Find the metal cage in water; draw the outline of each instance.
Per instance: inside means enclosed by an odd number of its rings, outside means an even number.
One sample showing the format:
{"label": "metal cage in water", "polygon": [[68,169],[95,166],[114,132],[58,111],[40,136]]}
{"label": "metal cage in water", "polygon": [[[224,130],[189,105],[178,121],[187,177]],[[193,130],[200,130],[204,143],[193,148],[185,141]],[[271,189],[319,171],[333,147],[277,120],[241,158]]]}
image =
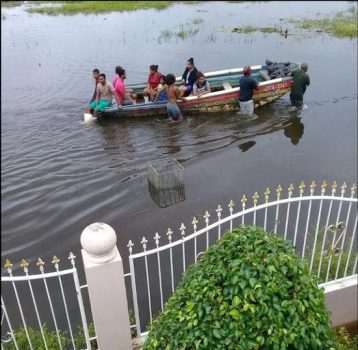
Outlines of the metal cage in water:
{"label": "metal cage in water", "polygon": [[147,163],[148,165],[147,176],[149,183],[157,189],[168,189],[177,187],[183,184],[184,178],[184,167],[174,158],[159,159],[161,160],[149,161]]}

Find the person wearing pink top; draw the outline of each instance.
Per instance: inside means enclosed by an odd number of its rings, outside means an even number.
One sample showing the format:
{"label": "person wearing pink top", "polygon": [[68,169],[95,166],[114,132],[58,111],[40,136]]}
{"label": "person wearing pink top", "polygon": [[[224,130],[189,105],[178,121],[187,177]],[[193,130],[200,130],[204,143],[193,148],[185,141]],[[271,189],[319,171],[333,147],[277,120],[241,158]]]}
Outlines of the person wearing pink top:
{"label": "person wearing pink top", "polygon": [[124,81],[126,78],[126,72],[121,66],[119,70],[118,68],[118,78],[115,85],[115,89],[117,97],[121,105],[130,105],[134,104],[136,99],[136,95],[134,94],[130,94],[126,89],[126,87]]}

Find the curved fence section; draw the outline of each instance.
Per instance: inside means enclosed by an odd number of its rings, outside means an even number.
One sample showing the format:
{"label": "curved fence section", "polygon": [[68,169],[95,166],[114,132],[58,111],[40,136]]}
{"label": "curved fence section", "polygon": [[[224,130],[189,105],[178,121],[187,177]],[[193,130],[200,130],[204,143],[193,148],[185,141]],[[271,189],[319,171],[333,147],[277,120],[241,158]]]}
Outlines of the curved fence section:
{"label": "curved fence section", "polygon": [[183,222],[176,235],[170,227],[166,233],[166,243],[161,245],[164,240],[157,232],[150,243],[144,236],[141,243],[142,252],[133,254],[133,241],[128,242],[131,285],[137,332],[142,335],[146,334],[145,329],[158,312],[162,311],[165,302],[174,291],[181,279],[182,273],[199,259],[201,255],[225,233],[229,234],[236,227],[243,225],[254,225],[263,227],[269,233],[279,235],[292,243],[299,257],[307,260],[311,273],[317,276],[321,287],[330,282],[355,275],[357,271],[357,203],[355,183],[348,192],[345,182],[339,189],[335,181],[329,188],[327,183],[323,182],[319,191],[315,190],[317,186],[314,180],[305,194],[305,185],[302,181],[295,196],[293,184],[288,187],[287,198],[282,198],[283,189],[279,185],[275,190],[275,195],[270,199],[271,190],[267,187],[263,194],[263,203],[259,203],[260,196],[256,191],[252,197],[252,207],[247,206],[248,199],[244,194],[241,199],[241,209],[234,213],[235,203],[231,200],[228,206],[228,215],[223,218],[223,208],[219,204],[213,216],[217,219],[211,223],[211,215],[207,210],[203,216],[203,228],[198,228],[199,221],[195,216],[191,223],[192,227],[188,230]]}
{"label": "curved fence section", "polygon": [[[29,274],[29,264],[26,260],[22,260],[20,266],[25,274],[21,276],[14,276],[11,262],[7,259],[5,266],[9,276],[2,276],[1,319],[1,349],[15,349],[20,350],[25,348],[34,350],[39,347],[50,350],[55,348],[62,349],[82,349],[85,345],[87,350],[91,350],[91,340],[89,336],[87,320],[75,261],[75,257],[71,252],[69,258],[72,268],[61,271],[59,265],[60,259],[55,256],[52,261],[55,271],[46,273],[44,267],[45,263],[40,257],[36,264],[40,272],[39,274]],[[82,328],[78,334],[78,326]],[[76,308],[74,302],[77,298]]]}

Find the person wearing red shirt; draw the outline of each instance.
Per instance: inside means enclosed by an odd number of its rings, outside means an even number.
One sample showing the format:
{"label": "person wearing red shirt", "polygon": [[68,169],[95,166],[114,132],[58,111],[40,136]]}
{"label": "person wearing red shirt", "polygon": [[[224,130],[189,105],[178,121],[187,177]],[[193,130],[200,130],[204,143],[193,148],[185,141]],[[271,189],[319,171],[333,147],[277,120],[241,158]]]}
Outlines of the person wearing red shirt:
{"label": "person wearing red shirt", "polygon": [[150,70],[148,78],[148,82],[147,86],[143,91],[143,96],[147,96],[152,101],[154,100],[157,93],[157,89],[161,79],[162,75],[158,70],[158,65],[150,65],[149,70]]}

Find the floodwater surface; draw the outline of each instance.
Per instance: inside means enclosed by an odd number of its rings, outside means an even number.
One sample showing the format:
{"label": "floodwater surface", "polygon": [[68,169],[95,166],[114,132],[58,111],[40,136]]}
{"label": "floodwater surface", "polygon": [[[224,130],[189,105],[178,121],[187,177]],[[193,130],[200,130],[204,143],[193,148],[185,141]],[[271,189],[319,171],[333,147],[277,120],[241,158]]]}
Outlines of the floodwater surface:
{"label": "floodwater surface", "polygon": [[[205,210],[213,212],[219,203],[226,209],[231,198],[238,204],[244,192],[250,198],[256,190],[261,194],[267,185],[274,190],[279,184],[286,190],[291,182],[297,186],[302,179],[307,185],[314,180],[352,184],[357,178],[357,39],[336,38],[324,33],[301,32],[290,27],[287,38],[276,33],[266,34],[258,32],[247,34],[231,33],[233,27],[251,25],[286,27],[283,17],[314,17],[318,13],[331,14],[348,8],[350,2],[261,2],[255,3],[205,2],[196,4],[176,4],[166,9],[92,15],[56,16],[30,15],[24,11],[27,5],[3,10],[2,23],[2,112],[1,125],[2,147],[2,261],[8,258],[16,264],[23,258],[29,259],[31,269],[38,257],[50,262],[54,254],[64,259],[70,251],[80,256],[80,234],[86,226],[95,222],[104,222],[114,227],[118,237],[117,246],[122,256],[127,256],[127,243],[130,238],[135,243],[134,251],[140,251],[140,240],[146,235],[149,247],[154,245],[153,235],[158,231],[166,241],[165,232],[170,226],[177,238],[182,221],[188,228],[194,215],[203,227]],[[299,115],[288,111],[289,99],[287,95],[273,103],[256,110],[257,118],[253,120],[242,118],[235,113],[205,114],[194,117],[186,115],[183,123],[170,125],[157,123],[151,118],[113,120],[87,124],[82,123],[84,109],[93,93],[92,68],[99,68],[111,81],[116,64],[126,68],[128,84],[146,81],[149,65],[158,63],[160,72],[181,75],[190,56],[194,58],[198,70],[210,71],[265,63],[266,58],[277,62],[308,62],[311,82],[304,97],[307,107]],[[174,156],[185,168],[183,193],[164,199],[149,189],[146,178],[147,162]]]}

